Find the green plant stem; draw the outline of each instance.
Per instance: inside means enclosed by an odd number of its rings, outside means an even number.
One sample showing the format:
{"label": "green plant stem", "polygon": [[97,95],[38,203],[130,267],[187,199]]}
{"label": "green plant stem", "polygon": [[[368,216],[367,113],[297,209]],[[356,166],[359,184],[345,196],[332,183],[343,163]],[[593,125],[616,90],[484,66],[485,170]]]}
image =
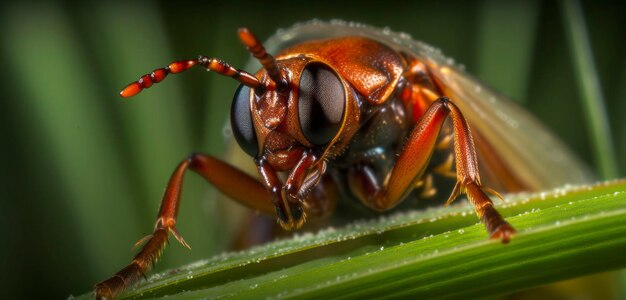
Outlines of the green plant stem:
{"label": "green plant stem", "polygon": [[572,57],[577,76],[578,84],[583,102],[583,106],[587,122],[588,131],[592,138],[593,151],[597,167],[603,179],[617,178],[617,162],[615,154],[603,96],[600,86],[598,75],[593,58],[584,18],[582,12],[580,2],[576,0],[562,0],[561,3],[563,14],[563,18],[566,34],[572,53]]}
{"label": "green plant stem", "polygon": [[290,239],[279,241],[242,252],[227,254],[161,274],[157,274],[120,297],[134,299],[172,295],[182,299],[213,298],[316,298],[332,296],[353,299],[368,297],[455,298],[484,297],[505,294],[565,279],[626,267],[626,258],[623,254],[626,244],[626,180],[590,186],[563,189],[531,195],[512,197],[499,210],[518,229],[518,233],[508,246],[487,238],[482,224],[478,224],[472,208],[466,203],[448,207],[405,213],[372,221],[357,222],[344,228],[327,229],[317,234],[306,234]]}

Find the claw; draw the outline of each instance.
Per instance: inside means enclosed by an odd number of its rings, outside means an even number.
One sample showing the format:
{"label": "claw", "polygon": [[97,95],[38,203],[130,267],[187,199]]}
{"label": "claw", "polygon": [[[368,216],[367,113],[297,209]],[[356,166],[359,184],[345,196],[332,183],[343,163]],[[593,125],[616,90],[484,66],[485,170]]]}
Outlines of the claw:
{"label": "claw", "polygon": [[510,239],[516,232],[516,230],[509,224],[505,222],[497,227],[490,235],[490,239],[500,239],[503,244],[507,244],[510,240]]}
{"label": "claw", "polygon": [[482,187],[484,191],[488,193],[497,197],[498,198],[503,202],[505,202],[501,194],[494,190],[488,187]]}
{"label": "claw", "polygon": [[170,227],[169,230],[174,236],[182,245],[190,250],[191,250],[191,248],[183,238],[175,227]]}
{"label": "claw", "polygon": [[462,187],[460,182],[458,180],[449,198],[445,203],[444,206],[449,206],[461,193],[461,189]]}
{"label": "claw", "polygon": [[97,284],[94,290],[94,298],[98,300],[100,300],[113,299],[113,295],[110,288],[108,286]]}
{"label": "claw", "polygon": [[148,235],[142,238],[138,241],[132,246],[131,250],[133,250],[140,246],[153,237],[153,235],[151,234]]}

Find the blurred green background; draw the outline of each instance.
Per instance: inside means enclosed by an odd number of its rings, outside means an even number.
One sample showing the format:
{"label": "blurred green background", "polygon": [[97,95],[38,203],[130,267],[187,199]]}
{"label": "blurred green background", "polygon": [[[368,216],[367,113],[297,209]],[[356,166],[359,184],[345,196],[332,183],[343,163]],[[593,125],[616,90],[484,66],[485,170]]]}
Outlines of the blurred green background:
{"label": "blurred green background", "polygon": [[[492,87],[516,100],[540,118],[604,178],[626,175],[626,110],[626,27],[623,8],[618,2],[582,1],[582,19],[588,28],[589,44],[598,73],[584,72],[598,82],[605,101],[600,108],[609,114],[590,117],[594,121],[606,122],[611,132],[603,131],[610,147],[603,147],[589,132],[589,123],[567,34],[582,21],[575,18],[569,26],[564,20],[564,1],[407,1],[398,3],[321,1],[271,2],[186,2],[57,1],[0,4],[2,76],[0,110],[0,181],[2,193],[1,244],[0,299],[29,298],[62,298],[87,292],[94,284],[117,271],[132,258],[131,244],[151,231],[164,186],[177,163],[193,150],[220,156],[226,144],[222,134],[236,82],[198,69],[178,75],[126,102],[117,97],[120,88],[142,75],[177,59],[194,58],[199,54],[218,57],[241,68],[249,57],[235,35],[237,27],[247,26],[263,39],[289,25],[314,18],[351,20],[402,31],[439,48]],[[171,268],[219,253],[232,238],[222,232],[228,217],[217,213],[216,192],[195,175],[187,176],[179,229],[194,250],[188,251],[172,242],[157,270]],[[601,169],[597,157],[604,159],[608,165]]]}

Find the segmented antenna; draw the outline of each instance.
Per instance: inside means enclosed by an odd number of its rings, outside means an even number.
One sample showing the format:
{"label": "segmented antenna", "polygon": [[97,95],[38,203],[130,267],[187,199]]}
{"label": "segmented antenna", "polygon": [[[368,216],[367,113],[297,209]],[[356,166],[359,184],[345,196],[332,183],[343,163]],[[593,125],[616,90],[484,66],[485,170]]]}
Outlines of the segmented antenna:
{"label": "segmented antenna", "polygon": [[278,91],[283,91],[288,87],[288,83],[286,78],[277,66],[275,58],[271,54],[267,53],[264,47],[255,35],[250,32],[247,28],[243,27],[238,29],[238,35],[241,41],[246,47],[249,52],[257,59],[258,59],[263,67],[267,72],[271,80],[275,82]]}
{"label": "segmented antenna", "polygon": [[140,79],[128,85],[120,92],[120,96],[126,98],[136,95],[144,89],[150,87],[155,83],[162,81],[170,73],[175,74],[185,71],[192,67],[197,65],[205,68],[210,71],[213,71],[221,75],[228,76],[251,88],[258,88],[261,84],[259,80],[251,74],[235,68],[224,62],[216,58],[210,58],[200,55],[198,59],[176,61],[169,64],[167,67],[154,70],[152,73],[141,76]]}

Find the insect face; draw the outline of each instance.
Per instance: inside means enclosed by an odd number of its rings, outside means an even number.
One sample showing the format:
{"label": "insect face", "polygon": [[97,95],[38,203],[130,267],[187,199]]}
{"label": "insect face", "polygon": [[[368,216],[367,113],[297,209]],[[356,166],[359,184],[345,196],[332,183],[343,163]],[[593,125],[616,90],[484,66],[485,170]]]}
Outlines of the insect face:
{"label": "insect face", "polygon": [[[241,85],[235,94],[231,110],[231,125],[238,144],[249,155],[254,158],[262,177],[267,179],[269,189],[272,193],[279,223],[287,229],[298,228],[304,221],[303,202],[308,193],[320,179],[325,168],[324,158],[328,153],[328,149],[340,138],[342,126],[345,119],[347,94],[351,91],[331,67],[310,57],[300,56],[276,61],[287,83],[287,88],[279,91],[277,83],[271,79],[266,69],[260,70],[256,75],[262,84],[256,89]],[[278,171],[284,173],[284,183],[280,183]]]}
{"label": "insect face", "polygon": [[254,88],[243,84],[236,90],[231,109],[231,123],[234,135],[241,148],[255,160],[260,174],[267,188],[271,192],[279,223],[286,229],[293,229],[301,226],[305,221],[304,199],[321,178],[326,168],[325,158],[335,143],[341,139],[343,126],[346,119],[347,101],[356,97],[354,93],[331,66],[313,56],[299,55],[275,59],[265,51],[259,41],[245,30],[240,32],[240,37],[251,53],[261,61],[263,68],[255,74],[260,84]]}

